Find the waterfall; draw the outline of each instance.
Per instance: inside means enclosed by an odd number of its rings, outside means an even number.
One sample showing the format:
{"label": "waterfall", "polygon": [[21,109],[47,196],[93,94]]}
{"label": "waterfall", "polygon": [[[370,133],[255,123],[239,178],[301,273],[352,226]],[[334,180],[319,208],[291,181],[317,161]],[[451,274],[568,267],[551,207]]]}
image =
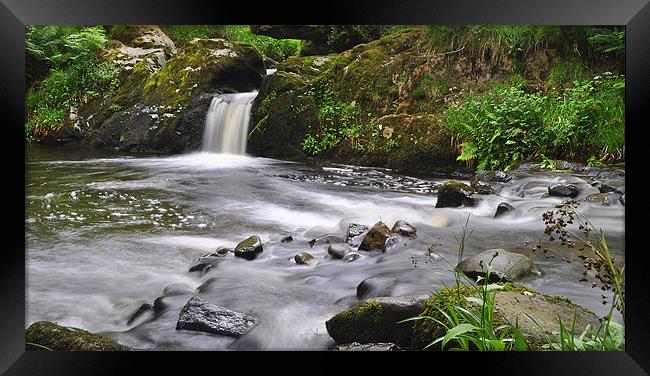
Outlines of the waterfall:
{"label": "waterfall", "polygon": [[258,94],[257,90],[252,92],[229,94],[223,94],[215,96],[210,105],[205,121],[205,126],[203,140],[203,151],[213,153],[221,153],[243,155],[246,150],[246,145],[250,114],[253,101]]}

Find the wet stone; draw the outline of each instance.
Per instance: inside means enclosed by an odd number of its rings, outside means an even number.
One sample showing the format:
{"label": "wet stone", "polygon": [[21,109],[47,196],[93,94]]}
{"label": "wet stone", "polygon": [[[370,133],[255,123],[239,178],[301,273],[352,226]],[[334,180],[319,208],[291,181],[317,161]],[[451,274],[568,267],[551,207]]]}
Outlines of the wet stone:
{"label": "wet stone", "polygon": [[417,231],[416,227],[403,220],[400,220],[396,221],[391,230],[391,232],[399,234],[404,236],[415,237]]}
{"label": "wet stone", "polygon": [[263,246],[261,240],[258,236],[251,236],[238,244],[234,251],[235,256],[245,259],[249,261],[253,260],[258,257],[259,254],[263,252]]}
{"label": "wet stone", "polygon": [[257,319],[251,316],[209,303],[197,297],[192,297],[180,312],[176,328],[178,330],[188,330],[197,331],[234,337],[240,337],[249,331],[257,323]]}
{"label": "wet stone", "polygon": [[327,244],[338,243],[344,243],[345,241],[344,239],[337,235],[331,234],[327,234],[320,237],[313,239],[309,242],[310,246],[313,247],[317,245]]}
{"label": "wet stone", "polygon": [[317,261],[316,260],[310,253],[306,252],[301,252],[294,256],[294,260],[296,264],[303,265],[309,265],[313,264]]}
{"label": "wet stone", "polygon": [[346,240],[347,243],[354,247],[358,247],[361,243],[363,239],[365,234],[368,230],[367,226],[360,224],[353,223],[348,225]]}
{"label": "wet stone", "polygon": [[495,218],[511,212],[515,209],[513,206],[506,202],[503,202],[498,205],[494,216]]}
{"label": "wet stone", "polygon": [[345,262],[350,262],[354,261],[358,259],[363,256],[361,254],[355,251],[352,251],[345,254],[345,256],[341,259]]}
{"label": "wet stone", "polygon": [[347,253],[355,251],[355,249],[348,244],[346,243],[333,243],[335,244],[330,244],[328,248],[328,254],[335,258],[339,259],[343,259]]}
{"label": "wet stone", "polygon": [[575,198],[580,194],[581,190],[578,186],[571,184],[567,184],[561,183],[563,184],[557,184],[553,185],[548,188],[548,192],[550,196],[561,197],[568,197]]}

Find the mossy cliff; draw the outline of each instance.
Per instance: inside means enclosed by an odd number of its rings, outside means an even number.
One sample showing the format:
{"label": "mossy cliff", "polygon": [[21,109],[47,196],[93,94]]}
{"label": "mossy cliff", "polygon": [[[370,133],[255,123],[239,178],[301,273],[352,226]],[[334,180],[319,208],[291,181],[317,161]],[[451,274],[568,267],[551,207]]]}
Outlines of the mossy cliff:
{"label": "mossy cliff", "polygon": [[480,95],[499,85],[509,86],[523,83],[527,90],[544,92],[571,84],[572,80],[612,66],[610,62],[581,55],[578,48],[565,48],[553,42],[529,44],[523,49],[515,48],[502,40],[498,41],[466,32],[460,42],[450,35],[437,40],[431,36],[430,28],[413,26],[342,52],[319,56],[302,56],[289,58],[277,66],[277,72],[264,80],[253,109],[248,151],[255,155],[293,159],[317,158],[326,161],[393,168],[410,173],[450,172],[468,169],[472,166],[458,160],[462,141],[446,122],[444,112],[451,104],[460,103],[470,95]]}

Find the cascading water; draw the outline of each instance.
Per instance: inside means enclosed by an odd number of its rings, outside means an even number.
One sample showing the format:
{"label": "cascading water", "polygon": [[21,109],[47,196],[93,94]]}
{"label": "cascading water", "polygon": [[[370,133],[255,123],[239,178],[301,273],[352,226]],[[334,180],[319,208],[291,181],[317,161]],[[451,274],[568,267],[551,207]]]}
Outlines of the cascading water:
{"label": "cascading water", "polygon": [[252,104],[258,93],[257,91],[232,94],[222,94],[213,98],[206,116],[203,140],[203,152],[243,155],[246,150],[246,145],[249,121]]}

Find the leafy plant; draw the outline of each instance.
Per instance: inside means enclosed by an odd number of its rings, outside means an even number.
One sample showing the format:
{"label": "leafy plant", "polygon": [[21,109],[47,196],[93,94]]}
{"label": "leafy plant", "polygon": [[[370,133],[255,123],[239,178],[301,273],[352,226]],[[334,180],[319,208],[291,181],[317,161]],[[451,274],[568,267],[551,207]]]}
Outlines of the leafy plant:
{"label": "leafy plant", "polygon": [[228,25],[223,26],[222,35],[225,39],[251,44],[255,46],[266,56],[276,61],[282,61],[291,56],[298,54],[300,47],[300,40],[290,39],[277,39],[270,37],[261,35],[253,34],[248,25]]}

